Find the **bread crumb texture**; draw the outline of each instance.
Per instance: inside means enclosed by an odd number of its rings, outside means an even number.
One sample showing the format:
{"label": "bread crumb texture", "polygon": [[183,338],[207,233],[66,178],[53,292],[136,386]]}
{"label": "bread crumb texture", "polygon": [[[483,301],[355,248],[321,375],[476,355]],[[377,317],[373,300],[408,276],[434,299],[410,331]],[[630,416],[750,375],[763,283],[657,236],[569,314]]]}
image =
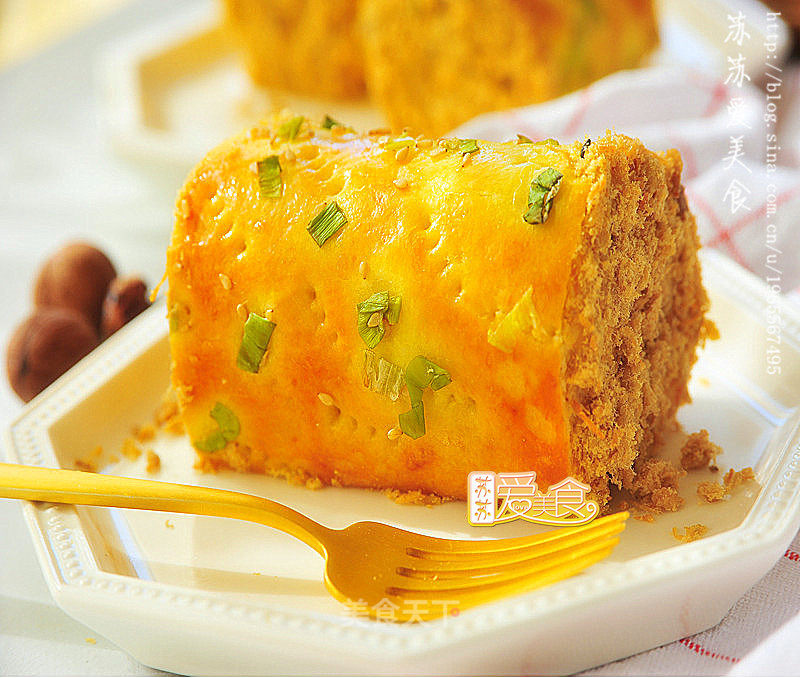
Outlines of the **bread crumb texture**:
{"label": "bread crumb texture", "polygon": [[161,468],[161,460],[159,456],[152,450],[148,450],[147,453],[146,469],[147,473],[152,474],[157,473]]}
{"label": "bread crumb texture", "polygon": [[712,462],[715,463],[718,455],[722,453],[723,449],[709,440],[709,434],[707,430],[703,429],[698,432],[690,434],[686,442],[681,449],[680,466],[686,470],[693,470],[708,467]]}
{"label": "bread crumb texture", "polygon": [[640,507],[657,514],[659,513],[676,511],[684,505],[684,499],[678,494],[678,479],[686,473],[682,470],[677,468],[670,462],[662,459],[650,458],[638,464],[636,475],[630,486],[630,490]]}
{"label": "bread crumb texture", "polygon": [[746,467],[737,472],[732,468],[725,474],[722,484],[714,481],[704,481],[698,484],[697,490],[697,494],[700,499],[708,503],[715,503],[727,500],[735,489],[742,484],[755,481],[755,475],[752,467]]}
{"label": "bread crumb texture", "polygon": [[688,543],[703,538],[708,532],[708,527],[699,523],[697,524],[688,525],[683,528],[683,532],[680,532],[679,528],[675,527],[672,528],[672,533],[675,539],[682,543]]}

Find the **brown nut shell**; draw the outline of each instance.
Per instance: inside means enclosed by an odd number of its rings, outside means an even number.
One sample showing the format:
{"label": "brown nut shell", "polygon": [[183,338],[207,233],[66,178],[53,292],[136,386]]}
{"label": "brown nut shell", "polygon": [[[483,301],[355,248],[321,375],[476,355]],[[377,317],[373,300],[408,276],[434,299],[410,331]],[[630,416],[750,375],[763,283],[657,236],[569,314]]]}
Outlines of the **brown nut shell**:
{"label": "brown nut shell", "polygon": [[94,246],[80,242],[74,242],[66,245],[53,254],[41,268],[34,287],[34,302],[37,307],[55,307],[71,309],[83,314],[97,330],[100,326],[103,301],[110,283],[116,275],[115,268],[107,256]]}
{"label": "brown nut shell", "polygon": [[142,279],[134,276],[116,277],[111,283],[103,303],[101,327],[101,335],[104,340],[115,332],[150,305],[147,293],[147,287]]}
{"label": "brown nut shell", "polygon": [[27,403],[98,345],[98,338],[95,330],[84,316],[72,310],[60,308],[44,308],[36,311],[19,326],[12,335],[7,350],[7,374],[13,390]]}

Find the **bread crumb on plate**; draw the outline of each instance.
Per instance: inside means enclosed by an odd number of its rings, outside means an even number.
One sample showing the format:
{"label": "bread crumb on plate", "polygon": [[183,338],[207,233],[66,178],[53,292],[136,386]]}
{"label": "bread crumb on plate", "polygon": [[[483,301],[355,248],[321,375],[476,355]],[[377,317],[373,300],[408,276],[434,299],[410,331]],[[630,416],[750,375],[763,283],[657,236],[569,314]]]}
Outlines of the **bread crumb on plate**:
{"label": "bread crumb on plate", "polygon": [[700,469],[715,464],[717,456],[722,453],[722,448],[715,444],[709,440],[709,432],[705,429],[701,429],[700,431],[689,435],[687,440],[681,449],[680,466],[686,470],[691,470]]}
{"label": "bread crumb on plate", "polygon": [[675,539],[682,543],[688,543],[703,538],[708,532],[708,527],[702,524],[698,523],[696,524],[688,525],[683,528],[683,533],[681,533],[677,527],[672,527],[672,533]]}

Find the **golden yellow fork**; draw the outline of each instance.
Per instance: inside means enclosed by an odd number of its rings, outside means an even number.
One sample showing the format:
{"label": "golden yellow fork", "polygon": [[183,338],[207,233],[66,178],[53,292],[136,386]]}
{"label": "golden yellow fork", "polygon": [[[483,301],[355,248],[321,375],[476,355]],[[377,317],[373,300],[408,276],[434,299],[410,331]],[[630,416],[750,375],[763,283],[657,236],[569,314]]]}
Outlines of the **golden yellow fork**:
{"label": "golden yellow fork", "polygon": [[430,537],[375,522],[357,522],[343,529],[330,529],[277,502],[244,493],[186,485],[74,471],[0,463],[0,497],[49,502],[151,510],[242,519],[270,526],[296,537],[317,551],[325,560],[325,583],[333,596],[359,614],[397,621],[423,621],[553,583],[575,574],[608,556],[620,539],[628,514],[619,512],[579,527],[570,527],[528,537],[473,541]]}

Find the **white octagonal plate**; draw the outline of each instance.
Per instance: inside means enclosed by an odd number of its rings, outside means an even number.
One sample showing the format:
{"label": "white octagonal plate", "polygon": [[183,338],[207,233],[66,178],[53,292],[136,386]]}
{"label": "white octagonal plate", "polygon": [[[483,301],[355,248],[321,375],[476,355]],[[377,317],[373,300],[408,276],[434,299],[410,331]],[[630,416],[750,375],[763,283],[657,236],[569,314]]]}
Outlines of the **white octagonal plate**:
{"label": "white octagonal plate", "polygon": [[[320,558],[300,542],[268,528],[231,520],[124,510],[28,503],[25,513],[49,588],[60,607],[149,666],[181,673],[214,674],[318,673],[377,674],[471,674],[570,673],[693,634],[718,622],[742,594],[769,570],[797,531],[800,516],[800,316],[778,300],[783,326],[780,345],[781,375],[767,374],[768,336],[761,316],[772,301],[763,283],[718,254],[703,253],[704,278],[712,300],[711,315],[723,336],[703,349],[690,385],[693,400],[678,416],[687,432],[706,428],[725,451],[718,461],[721,468],[753,466],[760,486],[750,483],[721,505],[700,504],[695,493],[697,482],[713,477],[709,471],[692,472],[680,480],[686,507],[648,523],[632,520],[612,556],[575,577],[546,588],[422,624],[395,624],[357,619],[325,592]],[[96,446],[115,453],[135,425],[149,421],[167,386],[169,360],[163,304],[138,317],[33,401],[7,431],[6,443],[9,462],[70,468]],[[313,491],[275,479],[231,473],[204,475],[193,470],[193,454],[186,437],[161,434],[151,444],[162,460],[161,471],[148,477],[144,459],[118,461],[102,471],[246,491],[279,500],[335,528],[362,519],[379,520],[434,534],[466,538],[513,536],[535,529],[526,523],[474,529],[467,524],[463,502],[430,507],[398,505],[376,491],[334,488]],[[670,530],[695,523],[709,526],[706,539],[679,545]],[[676,455],[684,436],[677,433],[667,441],[665,455]]]}

